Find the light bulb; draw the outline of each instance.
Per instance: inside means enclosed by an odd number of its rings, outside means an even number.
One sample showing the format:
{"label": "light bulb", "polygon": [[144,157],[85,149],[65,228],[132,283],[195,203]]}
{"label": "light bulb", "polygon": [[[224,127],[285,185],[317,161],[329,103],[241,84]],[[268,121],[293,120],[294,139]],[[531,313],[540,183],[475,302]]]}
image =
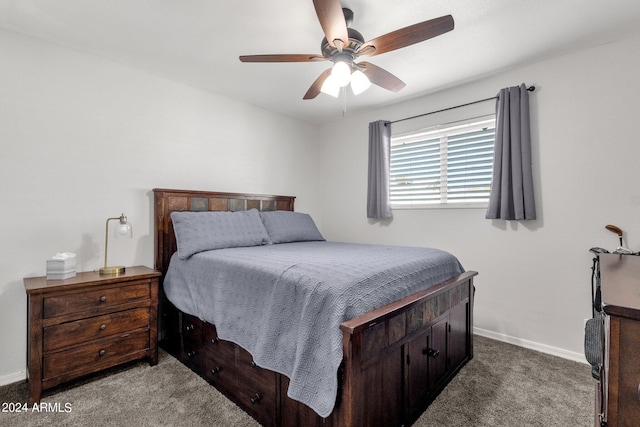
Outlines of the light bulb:
{"label": "light bulb", "polygon": [[129,233],[131,228],[129,224],[127,223],[123,224],[118,224],[116,231],[117,235],[122,236],[127,236]]}
{"label": "light bulb", "polygon": [[116,237],[127,237],[131,234],[132,230],[132,227],[127,218],[124,214],[122,214],[119,219],[118,223],[115,228],[115,233]]}
{"label": "light bulb", "polygon": [[351,88],[354,94],[357,95],[363,92],[370,87],[371,83],[367,76],[363,72],[359,70],[355,70],[351,76]]}
{"label": "light bulb", "polygon": [[341,61],[337,61],[334,66],[332,70],[331,74],[335,79],[336,84],[340,87],[344,87],[344,86],[348,85],[351,79],[351,69],[349,65],[345,62]]}

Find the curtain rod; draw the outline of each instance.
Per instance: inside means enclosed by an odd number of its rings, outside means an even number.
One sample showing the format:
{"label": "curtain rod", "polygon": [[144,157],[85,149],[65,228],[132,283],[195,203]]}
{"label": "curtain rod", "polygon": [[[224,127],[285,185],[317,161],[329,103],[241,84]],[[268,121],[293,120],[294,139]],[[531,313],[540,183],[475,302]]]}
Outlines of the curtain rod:
{"label": "curtain rod", "polygon": [[[429,115],[450,110],[475,104],[488,101],[490,100],[497,99],[497,96],[492,97],[459,105],[443,109],[422,114],[393,121],[390,122],[391,124],[408,120]],[[535,86],[528,86],[527,91],[531,92],[535,91]]]}

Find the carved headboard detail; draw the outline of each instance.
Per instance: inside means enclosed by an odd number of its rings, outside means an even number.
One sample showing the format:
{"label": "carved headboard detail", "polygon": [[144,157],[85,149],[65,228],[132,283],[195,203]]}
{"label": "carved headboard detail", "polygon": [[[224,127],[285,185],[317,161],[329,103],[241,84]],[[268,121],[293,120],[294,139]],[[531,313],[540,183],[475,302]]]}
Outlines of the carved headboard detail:
{"label": "carved headboard detail", "polygon": [[174,211],[236,211],[247,210],[255,208],[261,211],[286,210],[293,212],[295,197],[291,196],[261,195],[253,194],[164,189],[154,189],[155,209],[154,217],[155,229],[155,268],[165,275],[172,255],[176,250],[176,241],[170,214]]}

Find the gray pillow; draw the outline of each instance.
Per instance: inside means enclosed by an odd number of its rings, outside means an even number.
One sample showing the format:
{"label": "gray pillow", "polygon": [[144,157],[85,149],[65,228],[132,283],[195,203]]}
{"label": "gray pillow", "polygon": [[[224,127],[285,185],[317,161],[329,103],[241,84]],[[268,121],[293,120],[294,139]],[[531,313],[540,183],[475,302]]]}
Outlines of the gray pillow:
{"label": "gray pillow", "polygon": [[196,253],[209,250],[237,247],[257,246],[271,243],[257,209],[252,209],[247,211],[229,212],[172,212],[171,216],[175,233],[179,259],[186,259]]}
{"label": "gray pillow", "polygon": [[323,241],[325,240],[319,231],[310,215],[303,213],[288,211],[269,211],[265,212],[259,212],[272,244],[305,241]]}

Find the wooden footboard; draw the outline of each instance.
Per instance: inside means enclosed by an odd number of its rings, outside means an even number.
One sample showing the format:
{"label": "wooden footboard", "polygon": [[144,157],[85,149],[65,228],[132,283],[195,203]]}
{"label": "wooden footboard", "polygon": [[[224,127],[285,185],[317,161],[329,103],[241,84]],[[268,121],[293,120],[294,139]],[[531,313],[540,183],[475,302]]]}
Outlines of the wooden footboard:
{"label": "wooden footboard", "polygon": [[[236,344],[218,338],[215,326],[175,309],[160,292],[161,346],[208,381],[262,424],[268,426],[316,426],[321,427],[402,426],[412,424],[450,380],[473,356],[473,278],[477,272],[467,272],[447,281],[341,324],[343,335],[343,363],[337,374],[340,386],[334,411],[328,418],[323,419],[307,406],[287,397],[288,380],[286,376],[256,366],[250,354]],[[177,210],[241,210],[253,208],[261,210],[293,210],[294,197],[194,191],[155,189],[156,267],[165,275],[171,255],[176,249],[170,213]]]}
{"label": "wooden footboard", "polygon": [[467,272],[446,282],[341,324],[344,356],[340,391],[335,409],[328,419],[321,419],[310,409],[304,405],[287,398],[283,400],[281,426],[400,426],[412,424],[457,372],[473,357],[473,278],[477,272]]}

